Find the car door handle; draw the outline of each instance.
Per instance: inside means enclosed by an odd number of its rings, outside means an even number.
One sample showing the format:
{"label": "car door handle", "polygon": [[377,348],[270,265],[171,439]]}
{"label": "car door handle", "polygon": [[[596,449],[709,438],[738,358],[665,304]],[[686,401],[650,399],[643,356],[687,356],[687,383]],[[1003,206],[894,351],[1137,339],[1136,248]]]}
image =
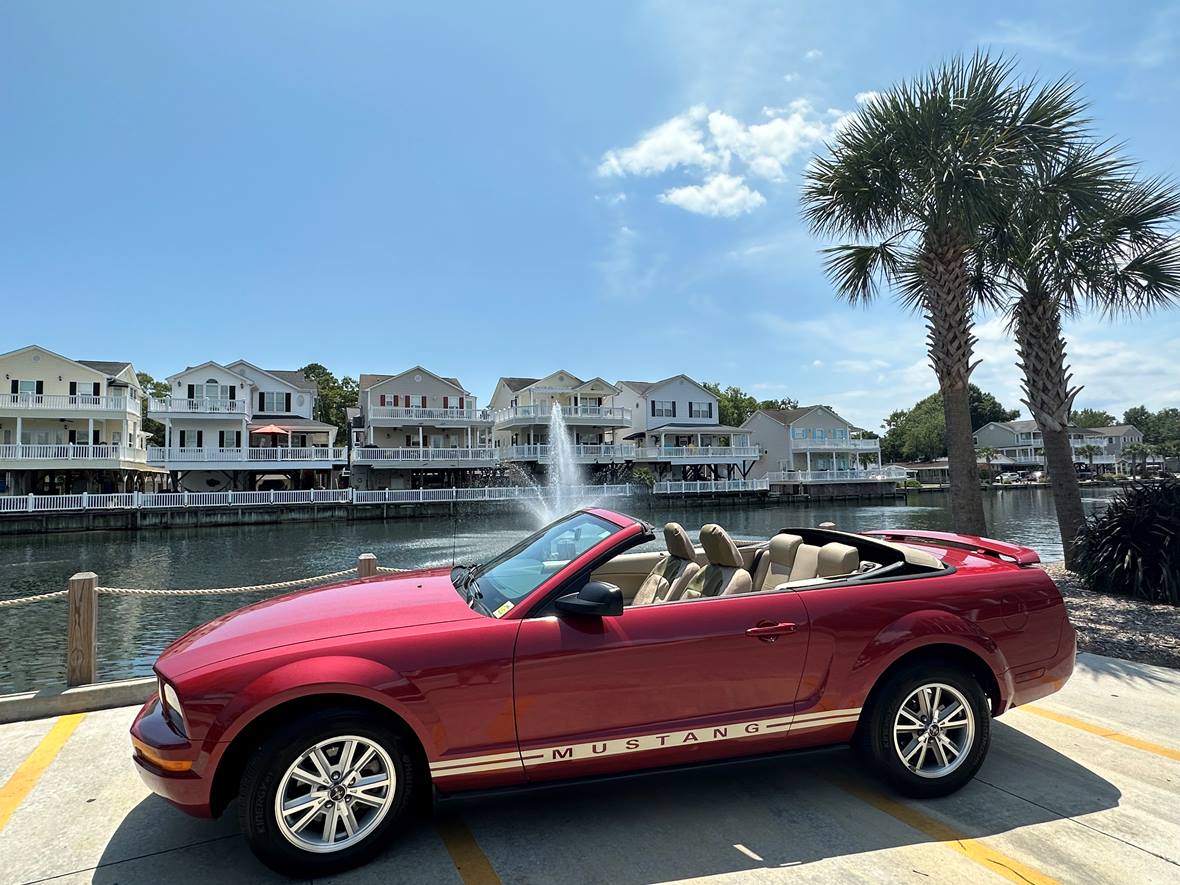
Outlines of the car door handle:
{"label": "car door handle", "polygon": [[790,622],[773,623],[768,621],[761,621],[756,626],[746,629],[746,635],[768,641],[772,641],[780,635],[794,633],[797,629],[797,624]]}

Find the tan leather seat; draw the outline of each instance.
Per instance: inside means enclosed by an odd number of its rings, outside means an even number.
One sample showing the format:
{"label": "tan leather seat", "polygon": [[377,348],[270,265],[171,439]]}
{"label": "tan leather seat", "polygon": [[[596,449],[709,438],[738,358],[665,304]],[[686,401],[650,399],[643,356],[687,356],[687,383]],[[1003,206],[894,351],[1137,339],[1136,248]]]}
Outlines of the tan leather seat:
{"label": "tan leather seat", "polygon": [[818,575],[819,566],[818,561],[820,549],[817,545],[800,544],[796,551],[789,577],[790,582],[815,579]]}
{"label": "tan leather seat", "polygon": [[761,559],[753,576],[753,586],[756,591],[772,590],[790,580],[790,576],[797,552],[802,543],[801,536],[786,534],[778,534],[770,540],[768,549]]}
{"label": "tan leather seat", "polygon": [[715,524],[708,524],[701,529],[700,540],[707,558],[707,563],[689,582],[681,598],[685,600],[750,592],[753,588],[752,576],[743,566],[742,556],[734,542],[722,528]]}
{"label": "tan leather seat", "polygon": [[837,542],[832,542],[820,547],[818,557],[818,577],[829,577],[852,574],[858,571],[860,564],[858,551],[855,547]]}
{"label": "tan leather seat", "polygon": [[671,521],[664,526],[664,534],[668,555],[659,561],[641,585],[631,605],[643,605],[656,604],[680,597],[691,578],[702,569],[694,560],[695,550],[688,534],[680,524]]}

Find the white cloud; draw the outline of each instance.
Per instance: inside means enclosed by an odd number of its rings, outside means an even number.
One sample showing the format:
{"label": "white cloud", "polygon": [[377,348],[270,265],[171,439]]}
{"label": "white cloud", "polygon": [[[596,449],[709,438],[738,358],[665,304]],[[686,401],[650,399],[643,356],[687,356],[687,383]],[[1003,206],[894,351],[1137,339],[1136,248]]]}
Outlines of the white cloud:
{"label": "white cloud", "polygon": [[631,147],[608,151],[604,156],[598,168],[598,174],[603,176],[646,175],[661,173],[678,166],[708,168],[715,165],[717,158],[703,144],[704,134],[699,125],[708,114],[704,106],[694,106],[684,113],[676,116],[646,133]]}
{"label": "white cloud", "polygon": [[669,189],[657,197],[661,202],[677,206],[693,213],[721,217],[732,217],[747,213],[765,204],[765,197],[759,192],[748,187],[741,176],[734,176],[724,173],[717,173],[709,178],[701,185],[692,185]]}
{"label": "white cloud", "polygon": [[858,105],[863,105],[879,97],[880,93],[874,90],[867,90],[869,91],[860,92],[855,95],[855,100]]}
{"label": "white cloud", "polygon": [[815,48],[813,48],[806,51],[803,56],[804,60],[811,61],[817,60],[823,56],[822,50]]}
{"label": "white cloud", "polygon": [[800,75],[796,72],[791,72],[783,75],[783,80],[788,83],[797,81]]}

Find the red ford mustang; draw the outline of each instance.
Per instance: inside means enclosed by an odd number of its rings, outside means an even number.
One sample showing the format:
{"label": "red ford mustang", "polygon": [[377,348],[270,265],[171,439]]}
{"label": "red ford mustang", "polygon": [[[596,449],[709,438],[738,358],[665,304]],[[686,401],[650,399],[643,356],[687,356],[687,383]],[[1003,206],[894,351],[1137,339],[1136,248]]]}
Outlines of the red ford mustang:
{"label": "red ford mustang", "polygon": [[988,749],[991,717],[1060,689],[1073,670],[1076,640],[1062,598],[1029,549],[981,538],[926,532],[847,533],[815,528],[786,529],[767,541],[737,544],[717,525],[704,526],[697,545],[677,523],[664,528],[667,552],[626,552],[654,535],[643,521],[599,508],[570,514],[483,565],[430,569],[356,581],[271,599],[223,616],[181,637],[156,662],[159,686],[131,727],[135,765],[149,787],[193,815],[217,815],[236,797],[243,831],[257,855],[273,868],[307,878],[367,860],[434,794],[515,786],[850,743],[891,786],[912,796],[937,796],[959,788],[976,773]]}

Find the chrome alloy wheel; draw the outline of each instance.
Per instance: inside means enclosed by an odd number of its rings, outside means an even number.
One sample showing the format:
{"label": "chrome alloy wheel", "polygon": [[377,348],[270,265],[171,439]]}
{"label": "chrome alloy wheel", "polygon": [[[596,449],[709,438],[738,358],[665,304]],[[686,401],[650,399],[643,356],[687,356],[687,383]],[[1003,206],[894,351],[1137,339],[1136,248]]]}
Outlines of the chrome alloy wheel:
{"label": "chrome alloy wheel", "polygon": [[275,798],[276,821],[285,838],[300,849],[317,853],[335,852],[356,844],[375,829],[391,808],[395,794],[396,776],[393,761],[386,750],[370,739],[352,735],[342,735],[318,742],[299,756],[282,777]]}
{"label": "chrome alloy wheel", "polygon": [[893,745],[902,762],[912,773],[925,778],[938,778],[948,775],[960,766],[967,757],[974,743],[976,727],[974,714],[965,696],[957,689],[944,683],[931,683],[918,688],[909,695],[899,709],[893,725]]}

